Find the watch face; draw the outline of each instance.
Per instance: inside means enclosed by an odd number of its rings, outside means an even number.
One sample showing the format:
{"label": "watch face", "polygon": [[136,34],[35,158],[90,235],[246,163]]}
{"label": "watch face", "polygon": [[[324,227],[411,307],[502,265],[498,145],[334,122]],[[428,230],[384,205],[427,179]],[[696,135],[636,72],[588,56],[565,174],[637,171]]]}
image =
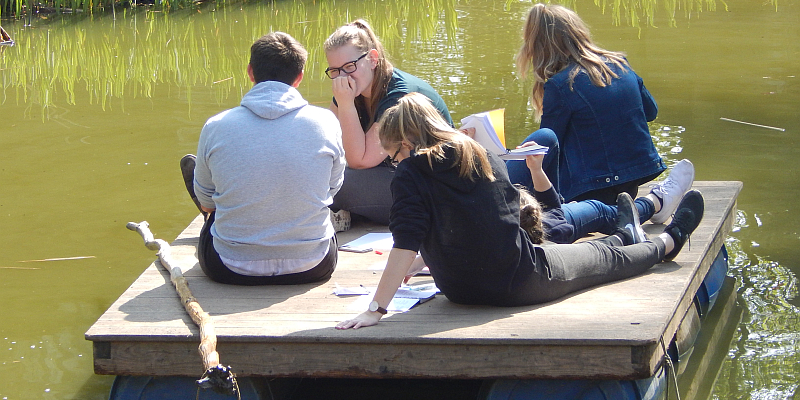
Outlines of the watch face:
{"label": "watch face", "polygon": [[387,313],[386,309],[380,307],[377,301],[372,301],[369,306],[368,310],[372,312],[378,312],[382,314],[386,314]]}

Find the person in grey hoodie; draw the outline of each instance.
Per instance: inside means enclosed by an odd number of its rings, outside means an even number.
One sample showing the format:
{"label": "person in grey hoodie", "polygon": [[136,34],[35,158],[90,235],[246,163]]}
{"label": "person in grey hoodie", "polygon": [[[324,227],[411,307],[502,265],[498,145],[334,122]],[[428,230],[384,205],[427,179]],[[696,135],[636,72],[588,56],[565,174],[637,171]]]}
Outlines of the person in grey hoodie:
{"label": "person in grey hoodie", "polygon": [[[221,283],[245,285],[295,284],[325,280],[331,276],[337,261],[337,243],[328,208],[342,184],[345,162],[339,123],[331,111],[308,104],[296,89],[302,80],[307,52],[299,42],[286,33],[274,32],[259,38],[252,46],[247,72],[254,86],[243,98],[240,105],[210,118],[201,131],[196,158],[188,155],[180,162],[188,188],[192,184],[197,203],[206,216],[198,247],[198,258],[202,269],[211,279]],[[190,180],[186,173],[193,165],[194,179]]]}

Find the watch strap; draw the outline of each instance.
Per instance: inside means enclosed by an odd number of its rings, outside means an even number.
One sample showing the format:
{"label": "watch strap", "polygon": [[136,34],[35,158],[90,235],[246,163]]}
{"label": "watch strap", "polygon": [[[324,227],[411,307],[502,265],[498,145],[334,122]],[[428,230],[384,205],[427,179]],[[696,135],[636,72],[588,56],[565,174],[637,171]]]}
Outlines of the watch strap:
{"label": "watch strap", "polygon": [[377,312],[383,315],[387,314],[387,310],[384,308],[379,306],[378,302],[376,301],[372,301],[369,306],[369,311],[376,312]]}

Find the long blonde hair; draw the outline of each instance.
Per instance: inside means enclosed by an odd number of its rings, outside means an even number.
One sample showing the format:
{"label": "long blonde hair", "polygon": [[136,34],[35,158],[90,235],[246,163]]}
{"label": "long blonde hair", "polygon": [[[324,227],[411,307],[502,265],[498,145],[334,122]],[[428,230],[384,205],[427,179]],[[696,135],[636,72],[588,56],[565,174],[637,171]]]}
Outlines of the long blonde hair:
{"label": "long blonde hair", "polygon": [[399,148],[404,143],[410,144],[416,153],[427,155],[429,164],[432,168],[434,159],[440,161],[444,159],[446,145],[455,149],[456,159],[453,165],[459,167],[459,176],[474,181],[478,178],[485,178],[493,182],[495,178],[486,151],[482,146],[464,134],[453,129],[444,119],[428,98],[420,93],[412,92],[399,99],[398,103],[385,111],[380,121],[380,129],[379,136],[382,147],[388,151]]}
{"label": "long blonde hair", "polygon": [[370,96],[368,100],[361,95],[357,96],[355,102],[360,115],[366,116],[366,122],[365,131],[369,129],[374,119],[378,103],[386,96],[388,86],[394,68],[388,59],[381,43],[367,22],[362,19],[358,19],[348,24],[340,27],[327,38],[323,46],[325,53],[347,45],[352,45],[362,53],[368,52],[374,49],[378,55],[378,59],[370,89]]}
{"label": "long blonde hair", "polygon": [[534,77],[532,96],[536,120],[540,121],[542,114],[542,104],[545,82],[554,75],[573,63],[579,64],[570,71],[569,79],[570,87],[579,72],[586,72],[595,86],[604,87],[610,84],[612,79],[620,77],[607,65],[612,64],[620,68],[628,66],[624,53],[605,50],[594,44],[587,26],[575,12],[559,5],[545,5],[540,3],[533,6],[529,12],[523,31],[523,44],[516,57],[517,68],[524,79],[530,70]]}

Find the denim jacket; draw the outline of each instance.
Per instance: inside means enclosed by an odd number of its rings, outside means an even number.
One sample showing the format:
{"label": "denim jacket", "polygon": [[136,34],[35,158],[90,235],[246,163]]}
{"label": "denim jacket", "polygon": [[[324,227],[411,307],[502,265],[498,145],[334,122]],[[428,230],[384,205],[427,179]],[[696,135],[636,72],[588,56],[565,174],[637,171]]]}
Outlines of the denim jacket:
{"label": "denim jacket", "polygon": [[612,65],[612,70],[620,76],[605,87],[594,86],[586,73],[582,71],[577,74],[572,85],[568,82],[570,71],[578,65],[572,64],[549,79],[544,86],[542,128],[551,128],[558,138],[561,150],[559,162],[559,190],[566,200],[584,193],[640,179],[663,171],[667,168],[656,149],[650,135],[647,122],[655,119],[658,111],[656,103],[638,75],[630,68],[621,69]]}

